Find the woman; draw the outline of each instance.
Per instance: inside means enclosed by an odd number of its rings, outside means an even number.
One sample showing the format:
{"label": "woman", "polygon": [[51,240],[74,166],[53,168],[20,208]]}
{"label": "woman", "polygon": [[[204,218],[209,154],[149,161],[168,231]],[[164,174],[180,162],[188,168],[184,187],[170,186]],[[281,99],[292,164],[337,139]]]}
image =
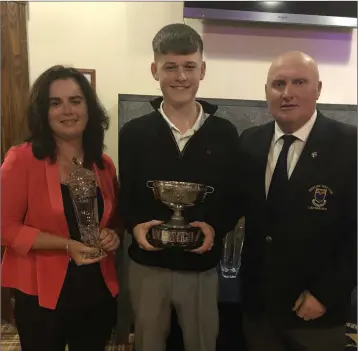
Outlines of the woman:
{"label": "woman", "polygon": [[[2,243],[6,248],[2,265],[2,286],[15,289],[15,300],[14,315],[20,338],[22,351],[64,351],[67,343],[71,351],[102,351],[111,335],[116,316],[116,297],[118,290],[114,261],[114,253],[120,242],[114,230],[117,226],[116,205],[118,190],[115,167],[111,159],[103,153],[105,131],[108,127],[108,119],[88,81],[78,70],[55,65],[42,74],[32,86],[27,117],[30,136],[28,142],[11,148],[7,154],[1,169]],[[101,245],[107,257],[90,259],[83,257],[85,253],[94,253],[98,250],[82,244],[68,187],[66,183],[73,168],[73,156],[82,161],[85,166],[95,172],[98,185],[97,192]]]}

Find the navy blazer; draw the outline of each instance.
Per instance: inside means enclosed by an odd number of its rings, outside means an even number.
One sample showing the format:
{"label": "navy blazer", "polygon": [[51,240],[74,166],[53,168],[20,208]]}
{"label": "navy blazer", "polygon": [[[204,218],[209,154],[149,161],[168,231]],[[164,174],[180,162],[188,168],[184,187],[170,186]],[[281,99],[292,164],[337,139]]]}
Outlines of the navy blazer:
{"label": "navy blazer", "polygon": [[[295,327],[328,327],[345,323],[351,302],[351,292],[356,285],[357,269],[357,128],[329,119],[318,112],[318,116],[290,179],[287,200],[282,203],[282,211],[279,218],[270,218],[265,193],[265,175],[268,155],[274,131],[274,122],[246,130],[242,133],[240,142],[242,168],[244,172],[242,186],[245,203],[246,235],[242,256],[242,265],[240,274],[243,309],[250,313],[261,313],[265,310],[276,322]],[[297,316],[292,310],[296,300],[304,290],[310,291],[327,309],[325,315],[315,320],[307,322]]]}

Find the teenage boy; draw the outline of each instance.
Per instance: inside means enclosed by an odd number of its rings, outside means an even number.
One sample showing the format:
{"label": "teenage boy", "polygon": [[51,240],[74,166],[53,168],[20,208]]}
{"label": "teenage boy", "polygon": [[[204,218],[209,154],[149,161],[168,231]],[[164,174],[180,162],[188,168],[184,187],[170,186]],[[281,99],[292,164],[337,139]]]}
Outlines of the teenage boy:
{"label": "teenage boy", "polygon": [[[130,121],[122,127],[119,137],[119,172],[121,184],[120,207],[126,228],[133,236],[133,242],[129,249],[129,289],[135,317],[135,346],[137,351],[165,351],[166,340],[170,326],[171,307],[175,308],[182,331],[186,351],[215,351],[218,331],[218,277],[216,268],[221,257],[223,236],[235,226],[239,216],[237,201],[239,165],[239,137],[235,125],[224,119],[214,115],[218,107],[195,98],[200,84],[205,75],[206,65],[203,59],[203,43],[199,34],[186,24],[170,24],[161,29],[153,39],[154,61],[151,66],[152,76],[159,82],[163,96],[152,101],[153,112]],[[191,251],[183,251],[167,249],[159,250],[149,244],[146,237],[152,227],[168,220],[173,212],[168,207],[154,198],[152,191],[146,185],[148,180],[164,180],[194,182],[214,187],[214,193],[207,196],[202,203],[186,210],[183,216],[191,221],[192,225],[200,228],[205,238],[201,247]]]}

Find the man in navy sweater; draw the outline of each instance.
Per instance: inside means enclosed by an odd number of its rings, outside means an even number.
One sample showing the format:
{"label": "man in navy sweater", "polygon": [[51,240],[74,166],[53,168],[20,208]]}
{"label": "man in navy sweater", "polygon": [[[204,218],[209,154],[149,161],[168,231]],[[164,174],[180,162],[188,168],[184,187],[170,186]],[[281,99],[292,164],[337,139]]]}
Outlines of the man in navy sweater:
{"label": "man in navy sweater", "polygon": [[[161,29],[153,39],[154,61],[151,66],[152,75],[160,84],[163,97],[152,101],[153,112],[130,121],[122,127],[119,137],[119,172],[121,185],[120,208],[126,228],[133,236],[133,242],[129,249],[130,262],[129,269],[129,289],[135,317],[135,346],[137,351],[164,351],[170,324],[171,308],[175,308],[182,331],[186,351],[215,351],[218,331],[218,278],[216,268],[221,257],[223,237],[234,227],[239,217],[237,203],[239,163],[239,137],[235,126],[225,119],[215,116],[217,107],[195,98],[200,82],[205,76],[206,66],[203,60],[203,43],[199,34],[190,27],[183,24],[171,24]],[[215,191],[200,204],[185,210],[184,215],[193,225],[201,228],[205,238],[202,246],[193,251],[158,250],[149,244],[146,237],[149,230],[154,226],[169,219],[172,213],[168,207],[157,200],[146,184],[148,180],[160,180],[194,182],[214,187]]]}

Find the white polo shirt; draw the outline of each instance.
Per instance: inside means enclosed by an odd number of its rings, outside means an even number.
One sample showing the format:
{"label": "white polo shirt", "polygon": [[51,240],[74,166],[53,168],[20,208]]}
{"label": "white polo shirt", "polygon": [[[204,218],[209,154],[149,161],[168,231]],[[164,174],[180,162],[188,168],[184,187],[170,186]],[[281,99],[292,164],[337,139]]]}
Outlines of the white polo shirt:
{"label": "white polo shirt", "polygon": [[200,103],[196,102],[199,107],[199,113],[195,123],[194,123],[193,127],[189,129],[184,133],[182,134],[178,128],[171,122],[165,113],[163,109],[163,103],[162,101],[159,111],[168,124],[172,131],[178,146],[179,150],[182,151],[190,138],[198,131],[203,124],[205,120],[209,115],[204,113],[203,109]]}

